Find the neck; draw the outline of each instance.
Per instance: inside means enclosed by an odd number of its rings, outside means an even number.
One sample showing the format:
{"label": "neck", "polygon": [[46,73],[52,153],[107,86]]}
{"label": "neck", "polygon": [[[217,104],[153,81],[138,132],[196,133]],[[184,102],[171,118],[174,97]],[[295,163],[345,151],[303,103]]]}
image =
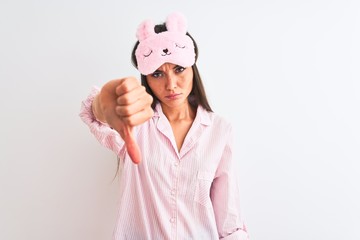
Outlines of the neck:
{"label": "neck", "polygon": [[164,114],[170,122],[188,120],[193,120],[195,117],[196,112],[194,108],[188,103],[190,102],[185,102],[185,103],[179,106],[175,107],[169,107],[163,104],[161,104],[162,108],[162,110]]}

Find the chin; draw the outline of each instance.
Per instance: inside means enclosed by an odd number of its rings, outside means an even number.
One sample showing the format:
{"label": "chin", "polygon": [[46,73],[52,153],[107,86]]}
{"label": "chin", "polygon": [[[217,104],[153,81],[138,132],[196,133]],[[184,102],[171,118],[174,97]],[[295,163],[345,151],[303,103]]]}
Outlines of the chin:
{"label": "chin", "polygon": [[183,100],[177,100],[173,101],[168,101],[164,103],[169,107],[179,107],[184,106],[188,104],[188,102]]}

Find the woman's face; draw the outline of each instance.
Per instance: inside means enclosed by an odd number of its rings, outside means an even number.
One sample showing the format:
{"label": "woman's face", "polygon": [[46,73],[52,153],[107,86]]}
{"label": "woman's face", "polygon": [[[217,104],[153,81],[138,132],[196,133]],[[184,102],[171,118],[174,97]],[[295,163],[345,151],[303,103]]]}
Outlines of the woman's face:
{"label": "woman's face", "polygon": [[191,67],[184,68],[178,65],[173,64],[169,63],[165,63],[157,69],[154,73],[147,75],[147,82],[153,93],[158,98],[162,105],[167,107],[174,108],[183,106],[188,103],[187,99],[192,89],[193,85],[193,71]]}

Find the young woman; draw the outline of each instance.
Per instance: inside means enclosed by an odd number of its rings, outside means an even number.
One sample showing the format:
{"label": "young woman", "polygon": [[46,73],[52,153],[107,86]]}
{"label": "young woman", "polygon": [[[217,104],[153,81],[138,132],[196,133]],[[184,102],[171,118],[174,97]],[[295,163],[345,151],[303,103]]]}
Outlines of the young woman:
{"label": "young woman", "polygon": [[88,98],[83,102],[80,116],[101,144],[114,152],[119,160],[119,172],[121,192],[118,219],[114,234],[115,239],[249,239],[240,213],[238,184],[234,169],[234,161],[232,153],[232,142],[233,134],[231,125],[221,117],[212,112],[206,97],[205,91],[196,64],[198,50],[195,41],[187,32],[186,18],[178,12],[169,15],[164,24],[153,25],[151,21],[144,21],[137,30],[138,41],[133,49],[132,61],[141,74],[141,84],[135,77],[127,77],[110,81],[99,90],[94,88]]}

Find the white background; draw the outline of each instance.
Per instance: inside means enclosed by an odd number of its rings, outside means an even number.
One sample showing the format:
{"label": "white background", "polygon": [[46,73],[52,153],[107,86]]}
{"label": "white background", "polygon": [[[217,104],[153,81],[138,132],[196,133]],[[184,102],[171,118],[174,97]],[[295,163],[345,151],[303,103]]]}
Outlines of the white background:
{"label": "white background", "polygon": [[198,63],[213,109],[234,123],[239,156],[237,166],[241,183],[242,206],[252,240],[346,239],[351,240],[360,239],[360,124],[360,3],[356,0],[324,0],[182,1],[140,1],[0,0],[0,122],[0,240],[99,240],[110,239],[115,222],[118,188],[117,178],[113,181],[116,168],[116,158],[112,153],[99,145],[78,116],[81,101],[86,97],[93,85],[101,86],[110,79],[139,74],[130,64],[130,53],[135,40],[135,30],[141,21],[149,18],[160,24],[171,11],[182,11],[188,18],[190,32],[197,41],[200,51]]}

